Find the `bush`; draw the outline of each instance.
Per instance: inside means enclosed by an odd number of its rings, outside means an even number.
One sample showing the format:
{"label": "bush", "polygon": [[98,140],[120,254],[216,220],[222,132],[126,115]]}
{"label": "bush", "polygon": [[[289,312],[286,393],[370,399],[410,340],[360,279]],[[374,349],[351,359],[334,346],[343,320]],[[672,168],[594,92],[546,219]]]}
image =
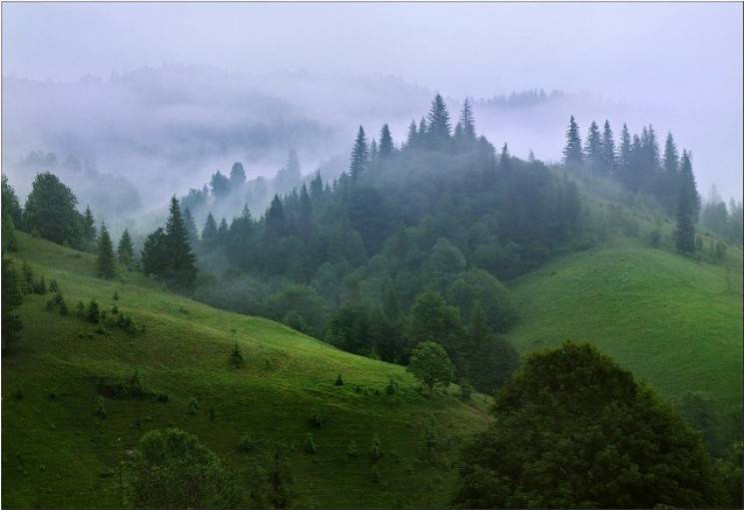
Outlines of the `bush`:
{"label": "bush", "polygon": [[341,386],[344,385],[344,382],[342,377],[341,374],[338,374],[337,379],[336,379],[334,384],[337,386]]}
{"label": "bush", "polygon": [[232,365],[236,368],[241,368],[244,364],[244,359],[241,352],[237,342],[236,342],[232,351],[229,358]]}
{"label": "bush", "polygon": [[391,396],[395,394],[397,390],[397,383],[391,378],[389,378],[389,381],[386,387],[386,395]]}
{"label": "bush", "polygon": [[474,388],[468,379],[463,379],[460,384],[460,396],[461,400],[466,401],[470,401],[472,393]]}
{"label": "bush", "polygon": [[654,248],[659,248],[659,247],[661,243],[661,233],[657,230],[653,230],[649,235],[649,245]]}
{"label": "bush", "polygon": [[85,306],[83,302],[84,301],[79,300],[76,305],[76,314],[80,317],[82,318],[85,314]]}
{"label": "bush", "polygon": [[240,442],[238,445],[238,451],[242,453],[250,453],[256,450],[257,446],[256,442],[251,439],[246,433],[241,438]]}
{"label": "bush", "polygon": [[310,454],[314,454],[318,452],[318,448],[311,433],[308,433],[304,444],[304,449],[306,453]]}
{"label": "bush", "polygon": [[44,295],[47,293],[47,286],[45,280],[43,276],[41,276],[34,284],[33,290],[35,294]]}
{"label": "bush", "polygon": [[157,401],[161,403],[167,403],[169,400],[169,396],[166,394],[162,393],[158,393],[157,396]]}
{"label": "bush", "polygon": [[382,476],[379,470],[378,469],[374,469],[373,474],[373,479],[372,477],[373,482],[378,484],[382,484],[383,480]]}
{"label": "bush", "polygon": [[192,397],[189,402],[188,405],[188,412],[190,415],[194,415],[198,414],[199,406],[197,399],[194,397]]}
{"label": "bush", "polygon": [[69,311],[67,306],[63,299],[59,304],[59,311],[62,316],[64,316],[68,315]]}
{"label": "bush", "polygon": [[119,296],[117,291],[115,291],[113,295],[113,300],[117,301],[119,300]]}
{"label": "bush", "polygon": [[104,400],[102,396],[98,396],[96,408],[95,415],[100,418],[103,419],[107,417],[107,414],[105,408],[105,404]]}
{"label": "bush", "polygon": [[370,453],[371,457],[375,460],[381,459],[383,455],[383,451],[381,446],[381,442],[376,432],[373,437],[372,443],[372,447]]}
{"label": "bush", "polygon": [[87,320],[92,323],[99,323],[101,314],[99,306],[95,299],[92,299],[89,304],[86,316]]}
{"label": "bush", "polygon": [[310,418],[309,422],[311,427],[316,428],[322,428],[324,424],[322,417],[318,414],[315,414]]}

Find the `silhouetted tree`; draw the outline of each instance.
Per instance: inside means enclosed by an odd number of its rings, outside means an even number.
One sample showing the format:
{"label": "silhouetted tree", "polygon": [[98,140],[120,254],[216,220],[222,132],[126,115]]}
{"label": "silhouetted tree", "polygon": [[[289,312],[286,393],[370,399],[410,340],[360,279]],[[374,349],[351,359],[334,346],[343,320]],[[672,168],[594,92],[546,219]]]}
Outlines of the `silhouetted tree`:
{"label": "silhouetted tree", "polygon": [[117,253],[119,262],[126,267],[130,267],[133,261],[134,257],[134,251],[132,242],[131,237],[127,229],[125,229],[122,234],[119,241],[117,249]]}
{"label": "silhouetted tree", "polygon": [[97,261],[98,275],[109,280],[114,277],[116,273],[115,262],[112,242],[105,224],[101,223],[100,232],[98,242]]}
{"label": "silhouetted tree", "polygon": [[354,145],[352,152],[349,173],[353,182],[358,181],[361,176],[367,169],[369,162],[369,156],[365,133],[363,127],[360,126]]}
{"label": "silhouetted tree", "polygon": [[676,250],[679,254],[687,256],[692,255],[695,251],[695,210],[698,199],[695,180],[689,155],[687,151],[683,151],[680,167],[680,179],[677,199],[676,222],[674,234]]}
{"label": "silhouetted tree", "polygon": [[567,140],[566,145],[563,151],[565,163],[571,165],[581,164],[583,161],[583,151],[578,126],[575,121],[574,116],[571,116],[566,136]]}

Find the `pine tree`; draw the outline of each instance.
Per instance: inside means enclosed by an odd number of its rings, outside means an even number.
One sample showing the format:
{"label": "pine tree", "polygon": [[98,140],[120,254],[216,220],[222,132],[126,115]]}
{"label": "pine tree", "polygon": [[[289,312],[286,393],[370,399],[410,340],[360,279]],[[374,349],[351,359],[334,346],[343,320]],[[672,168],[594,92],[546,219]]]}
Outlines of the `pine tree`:
{"label": "pine tree", "polygon": [[192,247],[196,246],[199,240],[198,233],[195,221],[191,213],[190,208],[186,207],[183,210],[183,216],[184,222],[188,235],[189,241]]}
{"label": "pine tree", "polygon": [[310,183],[310,195],[312,200],[315,201],[319,199],[323,194],[323,181],[319,170],[316,175]]}
{"label": "pine tree", "polygon": [[416,121],[412,120],[409,127],[406,144],[407,149],[413,148],[417,145],[418,141],[418,131]]}
{"label": "pine tree", "polygon": [[373,138],[373,139],[370,145],[369,154],[370,152],[369,158],[370,166],[374,165],[377,161],[379,154],[378,147],[376,139]]}
{"label": "pine tree", "polygon": [[223,246],[227,244],[229,233],[229,228],[226,219],[223,217],[218,227],[216,241],[219,245]]}
{"label": "pine tree", "polygon": [[671,132],[669,132],[666,139],[662,164],[662,170],[657,180],[656,195],[662,204],[669,213],[674,213],[677,200],[677,189],[679,185],[679,158],[678,151]]}
{"label": "pine tree", "polygon": [[302,180],[301,169],[299,159],[295,149],[290,149],[288,153],[286,165],[281,169],[279,171],[274,179],[274,188],[277,193],[286,193],[299,186]]}
{"label": "pine tree", "polygon": [[89,206],[86,206],[86,209],[84,213],[82,223],[83,233],[83,237],[88,249],[92,249],[95,245],[95,243],[97,236],[97,230],[95,225],[95,221]]}
{"label": "pine tree", "polygon": [[459,123],[461,126],[463,140],[467,143],[476,141],[475,123],[469,99],[466,98],[464,102],[462,110],[460,114]]}
{"label": "pine tree", "polygon": [[616,159],[614,137],[609,121],[605,120],[601,142],[601,164],[602,168],[606,173],[610,173],[614,172],[616,165]]}
{"label": "pine tree", "polygon": [[679,254],[686,256],[692,255],[695,251],[695,221],[694,217],[695,211],[695,204],[698,199],[694,175],[692,169],[690,158],[687,152],[683,151],[680,166],[680,185],[678,189],[676,216],[676,224],[674,234],[676,249]]}
{"label": "pine tree", "polygon": [[211,212],[210,212],[207,217],[204,228],[203,227],[201,238],[204,243],[208,245],[216,240],[218,235],[217,226],[216,222]]}
{"label": "pine tree", "polygon": [[100,232],[98,243],[98,255],[97,259],[98,273],[102,278],[110,279],[114,277],[116,273],[114,255],[112,242],[105,224],[101,223]]}
{"label": "pine tree", "polygon": [[186,228],[184,224],[178,200],[173,196],[171,200],[170,213],[166,226],[165,231],[169,261],[167,277],[178,285],[185,287],[189,287],[194,283],[196,276],[195,258],[192,252]]}
{"label": "pine tree", "polygon": [[353,182],[357,182],[367,169],[369,162],[369,155],[365,132],[362,126],[360,126],[358,132],[352,152],[351,159],[350,169],[349,173]]}
{"label": "pine tree", "polygon": [[421,145],[425,144],[427,138],[428,132],[428,127],[426,118],[422,116],[419,122],[417,133],[417,140]]}
{"label": "pine tree", "polygon": [[632,159],[632,147],[630,134],[626,124],[623,124],[623,128],[621,134],[621,142],[618,156],[617,169],[617,173],[621,181],[628,187],[629,182],[629,177],[631,173]]}
{"label": "pine tree", "polygon": [[450,117],[445,102],[440,94],[436,94],[428,114],[428,128],[426,134],[426,138],[429,147],[439,149],[448,149],[451,138],[451,130]]}
{"label": "pine tree", "polygon": [[590,125],[585,146],[587,160],[594,170],[599,169],[602,165],[603,156],[601,136],[597,125],[594,120]]}
{"label": "pine tree", "polygon": [[510,167],[511,160],[508,148],[508,145],[505,143],[502,148],[502,150],[500,156],[500,164],[503,169],[506,169]]}
{"label": "pine tree", "polygon": [[119,262],[126,267],[130,267],[133,261],[134,257],[134,253],[132,241],[129,233],[127,228],[125,229],[120,238],[117,249],[117,253]]}
{"label": "pine tree", "polygon": [[284,235],[286,231],[286,219],[284,207],[282,201],[277,194],[274,196],[266,213],[265,220],[267,234],[272,236],[278,238]]}
{"label": "pine tree", "polygon": [[571,116],[568,130],[567,131],[567,142],[563,151],[565,164],[570,165],[577,165],[583,163],[583,152],[581,140],[577,123],[575,121],[574,116]]}
{"label": "pine tree", "polygon": [[395,149],[393,140],[390,131],[388,124],[384,124],[381,130],[380,135],[379,153],[380,161],[390,157],[393,153]]}

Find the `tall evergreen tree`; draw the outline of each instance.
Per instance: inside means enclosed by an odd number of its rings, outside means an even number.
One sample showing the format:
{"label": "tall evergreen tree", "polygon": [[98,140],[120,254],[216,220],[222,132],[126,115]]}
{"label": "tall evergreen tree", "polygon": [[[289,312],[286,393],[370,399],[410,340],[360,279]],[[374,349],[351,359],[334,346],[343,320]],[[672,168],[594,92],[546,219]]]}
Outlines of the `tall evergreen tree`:
{"label": "tall evergreen tree", "polygon": [[117,249],[117,253],[119,262],[126,267],[130,267],[133,261],[134,257],[134,252],[131,237],[127,229],[125,229],[122,234],[119,241]]}
{"label": "tall evergreen tree", "polygon": [[463,141],[468,142],[476,142],[475,121],[471,106],[468,98],[466,98],[464,102],[463,107],[460,114],[459,123],[461,125]]}
{"label": "tall evergreen tree", "polygon": [[360,125],[352,152],[351,159],[350,169],[349,173],[353,182],[357,182],[367,169],[369,162],[369,154],[368,147],[364,130]]}
{"label": "tall evergreen tree", "polygon": [[605,172],[610,173],[614,172],[616,164],[616,160],[614,136],[610,124],[608,120],[605,120],[601,142],[602,166]]}
{"label": "tall evergreen tree", "polygon": [[302,180],[301,169],[299,159],[295,149],[290,149],[288,153],[287,161],[285,165],[277,174],[274,180],[274,188],[277,193],[287,193],[296,187],[299,186]]}
{"label": "tall evergreen tree", "polygon": [[223,199],[229,194],[231,187],[231,183],[229,179],[218,170],[212,177],[210,183],[212,194],[218,201]]}
{"label": "tall evergreen tree", "polygon": [[570,165],[575,165],[583,163],[583,150],[578,126],[573,115],[570,118],[569,127],[566,136],[567,140],[566,145],[563,151],[565,164]]}
{"label": "tall evergreen tree", "polygon": [[603,159],[602,142],[600,132],[598,126],[595,121],[591,122],[588,132],[585,147],[587,160],[594,170],[602,168]]}
{"label": "tall evergreen tree", "polygon": [[217,243],[224,246],[228,239],[229,227],[225,218],[223,217],[219,225],[217,233]]}
{"label": "tall evergreen tree", "polygon": [[511,160],[510,155],[508,148],[508,145],[505,143],[502,148],[502,150],[500,156],[500,164],[503,169],[509,168]]}
{"label": "tall evergreen tree", "polygon": [[451,130],[450,117],[445,102],[440,94],[436,94],[428,114],[428,128],[426,138],[429,146],[433,148],[449,148],[449,144],[451,140]]}
{"label": "tall evergreen tree", "polygon": [[415,120],[412,120],[409,127],[406,144],[406,148],[410,149],[416,146],[418,142],[418,129]]}
{"label": "tall evergreen tree", "polygon": [[235,162],[232,167],[230,175],[231,188],[235,189],[239,189],[246,181],[246,176],[245,171],[243,165],[239,162]]}
{"label": "tall evergreen tree", "polygon": [[183,210],[183,218],[184,222],[188,235],[189,241],[192,247],[196,246],[199,240],[198,232],[196,226],[195,221],[191,213],[190,208],[186,207]]}
{"label": "tall evergreen tree", "polygon": [[98,252],[97,259],[98,275],[109,280],[114,277],[116,273],[115,262],[113,250],[113,245],[106,226],[102,223],[100,228],[100,232],[98,242]]}
{"label": "tall evergreen tree", "polygon": [[286,233],[286,216],[283,203],[278,195],[275,194],[266,213],[265,219],[267,235],[268,234],[273,237],[278,238]]}
{"label": "tall evergreen tree", "polygon": [[671,132],[669,132],[666,139],[662,163],[662,170],[656,181],[655,191],[659,200],[664,207],[670,214],[675,211],[677,200],[677,189],[679,185],[679,158],[678,151]]}
{"label": "tall evergreen tree", "polygon": [[623,124],[623,128],[621,134],[621,140],[618,157],[617,168],[617,172],[622,182],[628,185],[629,181],[629,176],[631,172],[632,158],[632,148],[631,137],[628,129],[627,124]]}
{"label": "tall evergreen tree", "polygon": [[201,238],[204,243],[209,244],[216,241],[218,233],[217,229],[217,225],[215,220],[211,212],[210,212],[207,217],[204,228],[203,227]]}
{"label": "tall evergreen tree", "polygon": [[15,227],[19,229],[23,230],[22,219],[23,212],[16,194],[12,186],[9,184],[7,176],[3,174],[1,178],[2,184],[2,194],[1,196],[2,208],[12,220]]}
{"label": "tall evergreen tree", "polygon": [[680,185],[678,189],[676,216],[676,224],[674,234],[676,249],[679,254],[689,256],[693,254],[695,250],[695,204],[698,199],[694,176],[689,155],[686,151],[683,151],[680,166]]}
{"label": "tall evergreen tree", "polygon": [[378,145],[376,139],[373,138],[373,139],[370,145],[370,149],[369,150],[370,154],[369,158],[370,164],[374,164],[377,160],[379,155]]}
{"label": "tall evergreen tree", "polygon": [[196,276],[195,256],[192,252],[187,230],[182,217],[178,200],[173,196],[171,200],[170,210],[170,214],[166,224],[165,231],[169,261],[167,279],[180,286],[189,287],[194,283]]}
{"label": "tall evergreen tree", "polygon": [[388,158],[392,155],[395,149],[393,141],[388,124],[384,124],[382,128],[380,133],[379,156],[381,160]]}
{"label": "tall evergreen tree", "polygon": [[91,211],[89,206],[87,206],[83,216],[82,225],[82,232],[84,241],[86,245],[87,249],[92,250],[95,246],[97,235],[97,231],[94,218]]}
{"label": "tall evergreen tree", "polygon": [[319,171],[310,183],[310,195],[313,200],[319,200],[323,193],[323,181]]}

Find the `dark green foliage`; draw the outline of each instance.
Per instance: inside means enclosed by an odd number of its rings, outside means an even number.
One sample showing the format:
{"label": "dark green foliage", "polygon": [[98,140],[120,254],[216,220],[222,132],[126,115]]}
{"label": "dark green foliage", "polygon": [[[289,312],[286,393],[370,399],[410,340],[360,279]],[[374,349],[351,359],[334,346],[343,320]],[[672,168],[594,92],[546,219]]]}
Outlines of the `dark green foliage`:
{"label": "dark green foliage", "polygon": [[725,456],[717,461],[716,466],[716,473],[723,486],[723,504],[729,508],[742,508],[743,498],[743,479],[742,467],[744,464],[744,443],[737,441],[730,446],[729,450]]}
{"label": "dark green foliage", "polygon": [[450,358],[458,358],[461,349],[462,327],[459,310],[455,307],[448,305],[440,295],[433,291],[426,291],[418,296],[411,309],[407,331],[407,338],[412,346],[426,343],[435,342],[445,348]]}
{"label": "dark green foliage", "polygon": [[344,385],[344,382],[342,377],[339,373],[334,383],[335,386],[340,386]]}
{"label": "dark green foliage", "polygon": [[86,318],[89,322],[94,323],[99,323],[101,316],[100,308],[96,300],[92,299],[89,304],[87,309]]}
{"label": "dark green foliage", "polygon": [[694,176],[692,170],[689,154],[684,150],[680,166],[680,184],[678,190],[677,200],[676,221],[674,236],[676,249],[679,254],[689,256],[695,252],[695,209],[698,198]]}
{"label": "dark green foliage", "polygon": [[348,457],[354,458],[358,457],[359,453],[359,451],[356,442],[353,440],[351,440],[347,448],[346,452]]}
{"label": "dark green foliage", "polygon": [[439,386],[446,388],[452,379],[454,368],[445,350],[438,343],[427,341],[418,344],[412,351],[407,371],[411,372],[417,380],[424,384],[428,387],[430,395],[434,395],[435,388]]}
{"label": "dark green foliage", "polygon": [[15,309],[22,304],[23,297],[19,278],[10,260],[3,258],[1,263],[2,275],[0,282],[2,289],[1,303],[2,305],[2,352],[6,353],[10,351],[15,343],[19,340],[20,333],[22,329],[22,322],[19,316],[15,313]]}
{"label": "dark green foliage", "polygon": [[83,247],[89,251],[94,251],[96,246],[97,230],[94,218],[89,206],[86,206],[86,209],[82,218],[82,233]]}
{"label": "dark green foliage", "polygon": [[357,182],[366,171],[369,164],[369,151],[364,130],[360,125],[352,152],[349,174],[353,182]]}
{"label": "dark green foliage", "polygon": [[314,428],[322,428],[324,425],[324,421],[321,415],[316,413],[309,420],[309,425]]}
{"label": "dark green foliage", "polygon": [[468,379],[463,379],[460,383],[460,398],[464,401],[470,401],[474,388]]}
{"label": "dark green foliage", "polygon": [[142,437],[134,451],[133,466],[133,481],[132,485],[134,506],[138,508],[237,508],[242,502],[242,496],[238,488],[237,482],[215,454],[200,443],[197,437],[176,429],[150,431]]}
{"label": "dark green foliage", "polygon": [[305,440],[304,445],[304,451],[309,454],[314,454],[318,452],[318,448],[311,433],[308,433]]}
{"label": "dark green foliage", "polygon": [[295,507],[297,496],[291,488],[294,482],[286,458],[283,446],[276,446],[273,450],[271,456],[263,463],[267,467],[258,471],[255,478],[255,482],[251,492],[251,500],[255,508],[263,508],[286,509]]}
{"label": "dark green foliage", "polygon": [[22,264],[21,270],[22,276],[21,287],[23,294],[30,294],[34,292],[34,275],[33,271],[28,263],[24,260]]}
{"label": "dark green foliage", "polygon": [[117,248],[117,253],[118,261],[127,268],[131,268],[134,261],[134,250],[131,237],[127,229],[125,229],[120,238]]}
{"label": "dark green foliage", "polygon": [[188,233],[182,217],[178,201],[175,196],[171,198],[170,213],[165,229],[159,228],[148,236],[145,241],[142,257],[143,270],[147,274],[157,275],[167,283],[180,288],[188,288],[192,286],[196,278],[195,256],[192,251]]}
{"label": "dark green foliage", "polygon": [[7,176],[2,174],[2,192],[1,196],[2,214],[2,241],[1,246],[3,250],[15,251],[17,247],[16,242],[15,229],[23,227],[22,211],[17,197],[14,190],[8,182]]}
{"label": "dark green foliage", "polygon": [[373,460],[379,460],[383,457],[384,453],[382,447],[380,439],[377,433],[374,433],[372,440],[372,444],[370,452],[370,455]]}
{"label": "dark green foliage", "polygon": [[451,129],[450,118],[448,110],[441,95],[436,94],[427,117],[428,125],[423,131],[425,134],[425,139],[428,147],[435,149],[449,149],[451,138]]}
{"label": "dark green foliage", "polygon": [[53,293],[58,293],[59,289],[57,281],[55,279],[51,279],[53,280],[50,280],[48,290]]}
{"label": "dark green foliage", "polygon": [[614,172],[616,165],[616,158],[614,136],[609,121],[605,120],[601,142],[601,167],[603,171],[609,173]]}
{"label": "dark green foliage", "polygon": [[244,359],[240,349],[236,341],[232,351],[230,355],[230,363],[236,368],[241,368],[244,364]]}
{"label": "dark green foliage", "polygon": [[40,295],[45,295],[48,291],[45,279],[43,276],[40,276],[39,279],[34,282],[33,287],[33,293]]}
{"label": "dark green foliage", "polygon": [[257,442],[251,439],[251,437],[247,434],[243,434],[243,435],[238,446],[238,450],[242,453],[250,453],[254,452],[257,448]]}
{"label": "dark green foliage", "polygon": [[388,383],[386,386],[386,393],[388,396],[392,396],[397,392],[398,384],[391,378],[390,378]]}
{"label": "dark green foliage", "polygon": [[388,124],[384,124],[381,130],[380,136],[379,153],[379,159],[383,161],[390,157],[394,153],[395,149],[394,143],[392,138]]}
{"label": "dark green foliage", "polygon": [[457,505],[470,508],[529,507],[651,508],[658,504],[685,507],[715,506],[719,504],[717,482],[700,437],[647,387],[636,383],[632,375],[588,344],[579,345],[567,342],[558,349],[529,354],[522,369],[498,393],[493,410],[495,423],[464,451],[465,463],[455,501]]}
{"label": "dark green foliage", "polygon": [[210,212],[207,217],[205,224],[203,228],[201,238],[204,243],[208,245],[215,241],[218,235],[217,226],[216,222],[211,212]]}
{"label": "dark green foliage", "polygon": [[601,170],[603,166],[603,155],[602,140],[597,123],[593,121],[591,122],[587,136],[585,147],[587,161],[595,170]]}
{"label": "dark green foliage", "polygon": [[573,116],[571,116],[566,136],[566,145],[563,151],[564,161],[567,165],[575,165],[583,163],[583,150],[578,126]]}
{"label": "dark green foliage", "polygon": [[96,405],[96,409],[94,414],[99,418],[103,419],[107,417],[107,414],[105,408],[105,404],[104,399],[101,395],[97,397]]}
{"label": "dark green foliage", "polygon": [[198,414],[199,408],[198,400],[194,397],[193,397],[189,400],[187,409],[190,415],[194,415]]}
{"label": "dark green foliage", "polygon": [[118,301],[120,298],[118,292],[119,291],[115,291],[112,297],[112,298],[114,301]]}
{"label": "dark green foliage", "polygon": [[29,232],[37,232],[39,236],[59,244],[65,244],[76,248],[81,247],[82,237],[82,223],[81,216],[76,209],[77,200],[71,190],[66,186],[52,173],[46,172],[37,175],[33,183],[31,192],[28,196],[25,207],[23,223]]}
{"label": "dark green foliage", "polygon": [[105,224],[102,224],[98,241],[97,260],[97,267],[99,276],[108,279],[113,278],[116,274],[115,262],[112,242]]}

